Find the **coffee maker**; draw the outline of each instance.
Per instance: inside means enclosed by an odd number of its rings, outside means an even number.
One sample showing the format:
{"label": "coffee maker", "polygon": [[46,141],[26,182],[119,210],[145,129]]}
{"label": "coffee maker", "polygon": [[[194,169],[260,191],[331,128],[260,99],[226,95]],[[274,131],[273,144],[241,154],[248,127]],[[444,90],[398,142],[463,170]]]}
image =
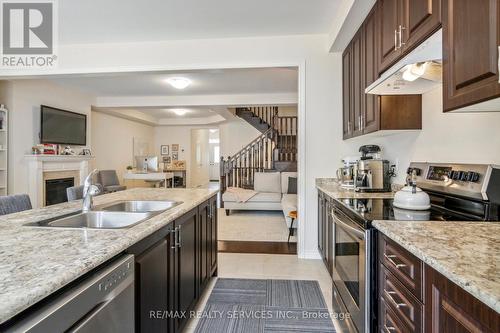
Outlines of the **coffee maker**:
{"label": "coffee maker", "polygon": [[355,181],[354,179],[355,190],[359,192],[390,192],[391,190],[390,180],[391,176],[389,161],[381,159],[380,154],[381,148],[376,145],[365,145],[360,147],[359,151],[362,155],[355,168]]}

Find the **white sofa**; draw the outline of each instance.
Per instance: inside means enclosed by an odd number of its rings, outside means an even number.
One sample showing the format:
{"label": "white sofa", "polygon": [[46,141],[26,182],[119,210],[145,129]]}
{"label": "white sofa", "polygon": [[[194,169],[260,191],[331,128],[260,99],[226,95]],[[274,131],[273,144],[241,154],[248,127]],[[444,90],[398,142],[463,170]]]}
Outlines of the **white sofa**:
{"label": "white sofa", "polygon": [[[283,211],[286,221],[287,227],[290,227],[291,220],[288,216],[289,212],[297,209],[297,194],[288,194],[288,177],[298,177],[296,172],[271,172],[267,173],[256,173],[254,181],[254,190],[258,193],[246,202],[239,202],[233,193],[225,192],[222,197],[224,203],[224,207],[227,216],[231,210],[276,210]],[[296,219],[292,227],[297,228],[298,222]]]}

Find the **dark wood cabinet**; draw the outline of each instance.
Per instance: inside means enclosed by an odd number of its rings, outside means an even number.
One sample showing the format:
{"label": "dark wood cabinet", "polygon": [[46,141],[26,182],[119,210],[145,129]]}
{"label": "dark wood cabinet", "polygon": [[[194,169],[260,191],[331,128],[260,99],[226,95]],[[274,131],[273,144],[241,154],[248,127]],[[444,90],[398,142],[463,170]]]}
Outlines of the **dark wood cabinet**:
{"label": "dark wood cabinet", "polygon": [[479,332],[485,332],[496,333],[500,332],[500,315],[495,311],[482,303],[464,290],[427,265],[425,270],[426,282],[426,286],[425,290],[426,300],[426,332],[433,333]]}
{"label": "dark wood cabinet", "polygon": [[382,130],[406,130],[421,129],[422,123],[421,117],[422,113],[421,95],[410,95],[378,96],[365,93],[365,89],[379,77],[379,67],[378,59],[385,56],[379,53],[382,37],[378,32],[377,25],[381,24],[380,19],[380,6],[385,6],[387,11],[394,6],[398,6],[399,1],[384,1],[373,8],[347,48],[343,54],[343,138],[347,139]]}
{"label": "dark wood cabinet", "polygon": [[208,234],[209,243],[208,245],[209,249],[207,253],[209,260],[208,258],[210,276],[217,276],[218,251],[218,238],[217,234],[218,232],[217,228],[218,224],[217,225],[218,214],[217,197],[214,197],[209,200],[210,210],[210,217],[207,221],[209,225],[209,236]]}
{"label": "dark wood cabinet", "polygon": [[439,333],[472,332],[500,332],[500,315],[495,311],[442,275],[387,237],[379,232],[378,241],[378,321],[379,331],[386,332],[416,332]]}
{"label": "dark wood cabinet", "polygon": [[318,197],[318,249],[325,265],[330,274],[332,274],[333,260],[333,242],[332,233],[333,219],[331,215],[332,206],[331,199],[327,195],[320,191],[319,190]]}
{"label": "dark wood cabinet", "polygon": [[377,4],[378,7],[377,12],[379,32],[378,48],[379,62],[379,72],[382,73],[441,27],[441,0],[379,0]]}
{"label": "dark wood cabinet", "polygon": [[352,128],[351,126],[353,121],[351,109],[352,109],[351,103],[352,101],[351,94],[352,90],[351,83],[352,81],[351,74],[352,76],[351,65],[352,45],[350,43],[345,50],[343,54],[342,62],[343,70],[343,138],[347,139],[352,137]]}
{"label": "dark wood cabinet", "polygon": [[326,222],[325,218],[326,206],[326,202],[325,195],[321,192],[319,192],[318,197],[318,249],[324,261],[325,257],[326,243]]}
{"label": "dark wood cabinet", "polygon": [[404,52],[409,52],[441,27],[441,0],[402,0],[403,9],[402,18],[402,43]]}
{"label": "dark wood cabinet", "polygon": [[[377,42],[378,38],[377,34],[376,13],[376,9],[375,7],[367,17],[364,23],[364,36],[363,40],[364,60],[363,73],[364,71],[364,86],[363,90],[371,84],[378,79],[378,67]],[[364,90],[363,92],[364,98],[364,110],[362,113],[362,122],[363,134],[367,134],[379,130],[380,126],[380,117],[378,96],[370,94],[364,94]]]}
{"label": "dark wood cabinet", "polygon": [[500,43],[500,0],[485,0],[469,1],[443,0],[443,105],[445,112],[495,98],[500,96],[500,90],[498,66],[498,47]]}
{"label": "dark wood cabinet", "polygon": [[[175,289],[174,306],[174,310],[183,313],[188,313],[194,306],[199,292],[198,288],[199,284],[197,276],[197,266],[198,232],[198,209],[195,208],[175,221],[175,227],[177,231],[177,244],[175,258],[175,266],[174,283]],[[182,318],[176,318],[174,324],[176,332],[182,329],[187,321]]]}
{"label": "dark wood cabinet", "polygon": [[[127,252],[135,255],[136,283],[135,287],[136,299],[136,332],[149,332],[176,333],[182,331],[189,318],[188,315],[208,284],[209,279],[217,273],[217,197],[214,196],[207,201],[128,249]],[[151,316],[151,312],[157,312],[161,313],[160,317]],[[165,313],[178,313],[174,316],[166,316]]]}
{"label": "dark wood cabinet", "polygon": [[[399,38],[398,34],[402,15],[402,0],[379,0],[377,3],[377,18],[379,33],[378,48],[377,46],[378,51],[379,71],[381,73],[387,69],[401,57],[402,50],[399,46]],[[421,0],[413,0],[417,2]]]}
{"label": "dark wood cabinet", "polygon": [[160,241],[135,258],[136,286],[136,332],[169,332],[169,318],[158,319],[150,316],[151,311],[163,311],[170,308],[169,297],[171,291],[168,284],[169,278],[170,256],[170,238],[168,233],[165,238]]}

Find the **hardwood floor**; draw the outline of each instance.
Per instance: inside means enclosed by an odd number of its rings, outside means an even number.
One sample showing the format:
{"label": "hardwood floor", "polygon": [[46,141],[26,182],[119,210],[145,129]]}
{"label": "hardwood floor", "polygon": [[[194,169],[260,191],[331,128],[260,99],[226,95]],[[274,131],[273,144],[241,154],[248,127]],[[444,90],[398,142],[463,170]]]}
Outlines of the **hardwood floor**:
{"label": "hardwood floor", "polygon": [[218,253],[252,253],[275,254],[289,254],[293,255],[297,254],[297,243],[277,242],[244,241],[228,241],[218,240]]}

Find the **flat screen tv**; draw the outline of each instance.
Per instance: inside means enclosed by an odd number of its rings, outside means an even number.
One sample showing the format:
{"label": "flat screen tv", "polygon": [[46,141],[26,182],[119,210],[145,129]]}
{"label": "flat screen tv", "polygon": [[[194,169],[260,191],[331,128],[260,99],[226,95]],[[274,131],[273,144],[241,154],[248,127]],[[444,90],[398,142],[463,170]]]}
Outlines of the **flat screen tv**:
{"label": "flat screen tv", "polygon": [[68,111],[42,105],[41,106],[41,128],[40,139],[41,143],[86,146],[86,139],[87,115]]}

